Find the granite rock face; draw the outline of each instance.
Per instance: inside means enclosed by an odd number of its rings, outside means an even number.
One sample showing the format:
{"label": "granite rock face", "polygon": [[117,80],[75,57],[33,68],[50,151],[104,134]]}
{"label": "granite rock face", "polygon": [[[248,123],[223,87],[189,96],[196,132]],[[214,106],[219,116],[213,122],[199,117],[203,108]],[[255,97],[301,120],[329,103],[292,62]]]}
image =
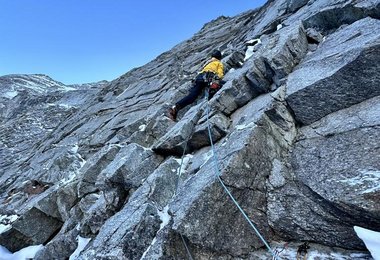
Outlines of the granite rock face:
{"label": "granite rock face", "polygon": [[303,124],[309,124],[333,112],[353,105],[380,94],[379,86],[380,78],[378,71],[378,59],[380,52],[380,21],[376,19],[365,18],[339,30],[326,38],[326,39],[313,54],[309,55],[302,64],[289,76],[288,83],[288,94],[287,101],[294,112],[297,120]]}
{"label": "granite rock face", "polygon": [[[208,23],[190,39],[180,43],[142,67],[134,69],[108,83],[66,86],[43,75],[11,75],[0,77],[0,111],[2,127],[0,133],[0,244],[14,252],[29,245],[44,244],[35,259],[67,259],[73,254],[82,238],[89,242],[76,259],[187,259],[191,253],[192,259],[269,259],[271,254],[237,207],[237,203],[280,259],[294,259],[299,245],[308,241],[315,256],[346,259],[371,259],[362,242],[355,235],[353,227],[358,226],[380,231],[379,149],[380,145],[379,8],[379,0],[324,1],[272,0],[262,7],[233,17],[220,17]],[[211,51],[217,48],[224,52],[225,84],[209,101],[203,94],[191,105],[179,111],[177,123],[168,119],[168,108],[187,94],[194,78]]]}

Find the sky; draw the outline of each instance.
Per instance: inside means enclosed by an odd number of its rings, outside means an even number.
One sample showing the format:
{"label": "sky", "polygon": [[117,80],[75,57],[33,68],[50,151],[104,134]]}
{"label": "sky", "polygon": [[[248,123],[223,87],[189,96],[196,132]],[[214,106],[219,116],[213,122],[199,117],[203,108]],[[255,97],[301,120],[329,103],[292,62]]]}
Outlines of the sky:
{"label": "sky", "polygon": [[217,1],[205,0],[144,0],[35,0],[0,0],[0,76],[10,74],[45,74],[65,84],[85,83],[103,80],[113,80],[135,67],[142,66],[164,52],[169,50],[177,44],[191,37],[202,28],[204,24],[222,15],[227,16],[233,16],[263,5],[267,0],[221,0]]}

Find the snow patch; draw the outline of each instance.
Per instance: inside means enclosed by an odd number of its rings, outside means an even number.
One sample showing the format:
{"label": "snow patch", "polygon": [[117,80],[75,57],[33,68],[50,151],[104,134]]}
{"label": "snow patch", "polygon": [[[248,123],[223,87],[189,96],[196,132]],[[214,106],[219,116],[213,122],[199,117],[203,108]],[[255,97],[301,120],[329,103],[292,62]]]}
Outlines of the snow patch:
{"label": "snow patch", "polygon": [[[168,204],[162,211],[158,210],[157,211],[158,214],[161,220],[160,228],[157,232],[157,234],[167,225],[168,225],[171,219],[171,217],[168,212],[169,208]],[[152,246],[154,245],[158,238],[154,237],[151,243],[148,247],[143,254],[140,259],[144,259],[146,255],[149,251]]]}
{"label": "snow patch", "polygon": [[10,99],[12,99],[18,95],[18,91],[7,91],[9,92],[5,92],[3,95],[3,97]]}
{"label": "snow patch", "polygon": [[0,234],[5,232],[11,229],[12,227],[12,225],[8,224],[7,225],[1,224],[0,225]]}
{"label": "snow patch", "polygon": [[35,246],[30,246],[22,249],[14,253],[12,253],[2,246],[0,246],[0,259],[3,260],[21,260],[32,259],[34,258],[36,253],[43,248],[43,245],[33,245]]}
{"label": "snow patch", "polygon": [[[183,157],[183,159],[176,159],[176,160],[179,165],[178,169],[177,170],[177,175],[179,175],[179,176],[186,172],[186,170],[185,170],[187,166],[190,161],[190,159],[194,156],[190,155],[187,155]],[[183,160],[183,162],[181,161]]]}
{"label": "snow patch", "polygon": [[375,260],[380,260],[380,232],[377,232],[359,227],[354,225],[354,229],[357,235],[365,244],[367,248],[370,252],[372,256]]}
{"label": "snow patch", "polygon": [[139,126],[139,131],[141,132],[145,131],[145,130],[147,126],[144,124]]}
{"label": "snow patch", "polygon": [[236,125],[235,128],[237,130],[243,130],[248,128],[252,128],[257,125],[253,122],[252,122],[248,124]]}
{"label": "snow patch", "polygon": [[78,245],[76,249],[73,253],[69,258],[69,260],[75,260],[87,245],[90,242],[91,238],[84,238],[78,235],[77,237]]}
{"label": "snow patch", "polygon": [[12,225],[11,224],[18,219],[19,216],[15,215],[0,215],[0,234],[5,232],[11,229],[12,227]]}
{"label": "snow patch", "polygon": [[249,46],[246,51],[244,59],[244,61],[248,60],[252,55],[253,57],[254,51],[254,46]]}
{"label": "snow patch", "polygon": [[253,39],[248,41],[247,40],[246,45],[248,45],[248,47],[245,54],[244,61],[248,60],[254,53],[254,51],[255,47],[253,47],[257,44],[260,44],[261,42],[261,40],[259,39]]}
{"label": "snow patch", "polygon": [[162,221],[160,226],[160,230],[164,228],[165,226],[169,224],[171,217],[168,212],[169,208],[168,204],[162,211],[158,211],[158,215],[160,216],[161,221]]}

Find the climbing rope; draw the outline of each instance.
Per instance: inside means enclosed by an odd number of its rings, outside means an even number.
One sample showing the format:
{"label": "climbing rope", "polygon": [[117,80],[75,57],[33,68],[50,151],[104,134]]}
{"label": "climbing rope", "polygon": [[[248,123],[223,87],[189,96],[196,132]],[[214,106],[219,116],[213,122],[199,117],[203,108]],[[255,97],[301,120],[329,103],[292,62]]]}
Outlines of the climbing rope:
{"label": "climbing rope", "polygon": [[272,255],[275,260],[279,259],[275,254],[267,242],[244,211],[236,200],[226,186],[220,177],[220,172],[217,155],[212,138],[211,129],[209,118],[209,113],[210,107],[208,99],[209,95],[208,96],[208,91],[206,88],[206,93],[205,98],[207,103],[206,107],[206,111],[207,125],[209,138],[213,155],[214,163],[214,168],[215,174],[219,182],[222,186],[225,191],[236,206],[247,221],[260,239],[264,244]]}

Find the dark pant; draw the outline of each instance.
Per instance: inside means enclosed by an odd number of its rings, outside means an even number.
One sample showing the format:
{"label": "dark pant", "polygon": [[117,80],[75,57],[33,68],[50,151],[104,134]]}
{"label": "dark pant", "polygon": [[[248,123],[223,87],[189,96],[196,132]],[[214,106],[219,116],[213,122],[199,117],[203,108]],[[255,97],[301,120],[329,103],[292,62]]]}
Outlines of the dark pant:
{"label": "dark pant", "polygon": [[194,102],[197,98],[207,86],[207,82],[206,84],[205,82],[200,80],[196,80],[193,86],[190,90],[189,94],[176,103],[176,106],[178,110],[183,108],[188,105]]}

